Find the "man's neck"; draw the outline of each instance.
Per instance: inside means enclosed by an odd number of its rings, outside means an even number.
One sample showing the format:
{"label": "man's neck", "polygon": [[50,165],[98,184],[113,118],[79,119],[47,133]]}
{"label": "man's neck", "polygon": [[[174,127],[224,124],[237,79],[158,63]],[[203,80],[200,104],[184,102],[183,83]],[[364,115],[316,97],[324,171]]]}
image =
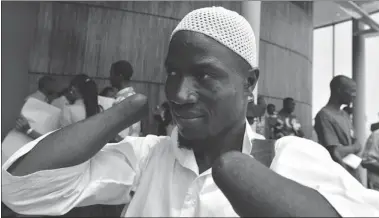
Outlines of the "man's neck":
{"label": "man's neck", "polygon": [[326,106],[335,110],[338,110],[339,111],[342,105],[338,100],[332,97],[331,97],[328,102]]}
{"label": "man's neck", "polygon": [[289,116],[293,113],[286,111],[288,110],[282,109],[279,113],[282,115],[287,116]]}
{"label": "man's neck", "polygon": [[246,125],[244,119],[243,123],[239,123],[233,127],[221,132],[220,134],[209,139],[202,141],[192,141],[188,143],[196,143],[196,148],[206,148],[201,150],[199,149],[198,151],[194,150],[195,157],[199,168],[199,172],[201,173],[207,170],[212,166],[213,162],[223,154],[229,151],[234,150],[242,151],[243,142],[245,133],[245,129]]}
{"label": "man's neck", "polygon": [[122,82],[119,88],[119,92],[120,91],[131,86],[129,82],[127,81],[123,81],[125,82]]}

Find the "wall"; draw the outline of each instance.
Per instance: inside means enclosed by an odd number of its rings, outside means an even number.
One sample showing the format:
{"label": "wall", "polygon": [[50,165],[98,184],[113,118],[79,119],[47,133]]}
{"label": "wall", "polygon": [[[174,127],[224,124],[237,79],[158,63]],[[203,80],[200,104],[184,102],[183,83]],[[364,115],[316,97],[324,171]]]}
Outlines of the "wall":
{"label": "wall", "polygon": [[[165,72],[163,63],[167,50],[171,32],[183,16],[193,9],[213,5],[221,5],[227,8],[240,12],[241,10],[240,2],[40,2],[34,45],[30,54],[29,76],[30,82],[29,93],[37,89],[37,81],[42,75],[51,74],[62,81],[62,88],[74,74],[84,73],[94,77],[100,89],[109,85],[108,79],[110,66],[112,62],[122,59],[130,61],[134,68],[135,73],[132,84],[137,91],[148,96],[151,109],[164,101],[164,93],[163,86],[165,79]],[[149,117],[143,121],[144,133],[155,133],[155,126],[151,110]]]}
{"label": "wall", "polygon": [[312,14],[312,2],[262,2],[261,15],[260,44],[260,51],[259,66],[261,71],[261,75],[259,80],[258,93],[266,98],[268,103],[273,103],[279,111],[282,107],[282,100],[287,97],[291,97],[295,99],[296,103],[295,113],[299,118],[304,128],[305,133],[307,137],[311,137],[312,131],[312,119],[311,115],[312,109],[312,39],[313,35]]}
{"label": "wall", "polygon": [[1,38],[2,42],[1,54],[2,52],[1,81],[1,140],[3,140],[9,130],[13,128],[22,106],[24,99],[28,92],[28,60],[30,44],[32,43],[32,37],[36,22],[36,19],[38,3],[34,2],[1,2],[1,26],[2,35]]}

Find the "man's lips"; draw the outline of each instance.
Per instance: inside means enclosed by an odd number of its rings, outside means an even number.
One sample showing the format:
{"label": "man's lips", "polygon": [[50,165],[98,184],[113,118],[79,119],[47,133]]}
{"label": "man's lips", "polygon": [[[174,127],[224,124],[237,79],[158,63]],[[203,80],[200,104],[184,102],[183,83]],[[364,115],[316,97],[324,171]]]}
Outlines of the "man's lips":
{"label": "man's lips", "polygon": [[177,116],[177,118],[186,120],[200,118],[205,116],[203,115],[202,115],[194,113],[178,113],[174,111],[173,113],[176,118]]}

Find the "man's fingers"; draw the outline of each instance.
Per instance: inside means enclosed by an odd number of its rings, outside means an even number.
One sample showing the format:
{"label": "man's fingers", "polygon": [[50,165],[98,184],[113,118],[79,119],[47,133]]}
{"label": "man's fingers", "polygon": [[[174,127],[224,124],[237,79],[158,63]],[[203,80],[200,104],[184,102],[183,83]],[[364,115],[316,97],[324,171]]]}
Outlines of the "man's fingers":
{"label": "man's fingers", "polygon": [[212,173],[214,181],[224,194],[232,205],[237,214],[242,217],[254,217],[258,216],[271,217],[283,216],[294,217],[316,216],[321,217],[339,217],[338,213],[331,206],[324,197],[316,191],[283,177],[266,167],[250,156],[239,152],[229,152],[223,155],[216,161],[212,169]]}

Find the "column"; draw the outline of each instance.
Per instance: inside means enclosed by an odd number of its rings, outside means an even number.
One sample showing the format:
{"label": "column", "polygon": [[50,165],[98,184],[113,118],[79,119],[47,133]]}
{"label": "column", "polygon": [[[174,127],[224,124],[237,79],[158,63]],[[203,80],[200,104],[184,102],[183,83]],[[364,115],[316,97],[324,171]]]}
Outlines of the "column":
{"label": "column", "polygon": [[[256,49],[257,53],[256,54],[256,62],[259,67],[259,54],[260,34],[260,27],[261,7],[261,2],[259,1],[243,1],[241,7],[242,7],[241,14],[248,21],[252,28],[255,34],[256,44]],[[258,89],[258,81],[253,92],[254,96],[254,102],[257,103]],[[256,129],[256,121],[251,128],[255,131]]]}
{"label": "column", "polygon": [[[353,62],[352,70],[353,68],[353,78],[357,84],[357,95],[353,104],[354,111],[353,112],[353,121],[355,132],[356,137],[359,143],[364,147],[366,140],[366,126],[365,122],[366,118],[365,113],[365,77],[365,39],[363,35],[355,34],[363,30],[363,24],[354,18],[353,23],[353,45],[353,49],[352,53],[353,57],[352,64]],[[367,182],[366,170],[361,170],[362,183],[366,186]]]}
{"label": "column", "polygon": [[[256,59],[258,65],[259,67],[259,54],[260,34],[260,28],[261,8],[261,2],[259,1],[243,1],[242,4],[242,13],[241,13],[250,24],[255,34],[257,50]],[[255,102],[257,102],[258,88],[258,84],[257,84],[253,93],[254,93]]]}

